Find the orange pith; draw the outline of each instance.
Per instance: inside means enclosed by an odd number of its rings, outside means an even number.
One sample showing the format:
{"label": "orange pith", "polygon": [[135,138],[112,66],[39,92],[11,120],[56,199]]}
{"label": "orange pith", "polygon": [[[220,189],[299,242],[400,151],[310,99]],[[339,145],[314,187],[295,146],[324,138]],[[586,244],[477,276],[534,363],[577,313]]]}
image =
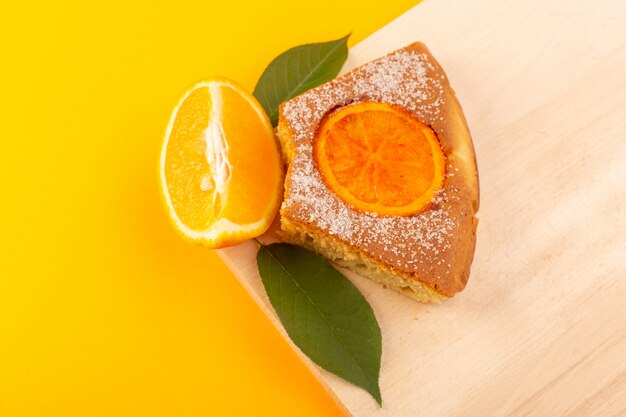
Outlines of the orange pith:
{"label": "orange pith", "polygon": [[259,235],[266,231],[278,209],[281,195],[283,175],[278,145],[268,118],[256,100],[239,85],[228,79],[215,77],[199,83],[188,91],[174,111],[163,146],[160,169],[162,193],[171,219],[175,227],[185,238],[212,248],[216,248],[235,244]]}
{"label": "orange pith", "polygon": [[378,102],[359,102],[341,108],[326,116],[316,134],[313,151],[315,162],[326,184],[338,197],[358,211],[375,213],[385,216],[407,216],[424,210],[438,190],[442,188],[445,175],[445,159],[438,140],[433,130],[400,107]]}

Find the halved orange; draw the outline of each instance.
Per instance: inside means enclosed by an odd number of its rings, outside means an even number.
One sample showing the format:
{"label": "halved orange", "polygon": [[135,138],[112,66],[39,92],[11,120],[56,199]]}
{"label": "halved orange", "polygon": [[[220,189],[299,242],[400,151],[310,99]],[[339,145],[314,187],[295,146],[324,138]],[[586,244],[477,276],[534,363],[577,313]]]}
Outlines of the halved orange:
{"label": "halved orange", "polygon": [[160,178],[162,194],[172,223],[184,238],[211,248],[229,246],[260,235],[268,229],[279,207],[283,180],[283,170],[277,141],[268,117],[256,99],[236,83],[228,79],[215,77],[196,84],[186,92],[173,112],[163,143],[160,164]]}
{"label": "halved orange", "polygon": [[383,216],[406,216],[420,212],[430,203],[435,193],[442,187],[445,175],[445,159],[439,142],[433,130],[401,107],[380,102],[358,102],[338,109],[324,118],[316,134],[313,153],[315,162],[327,186],[346,203],[358,211],[376,213]]}

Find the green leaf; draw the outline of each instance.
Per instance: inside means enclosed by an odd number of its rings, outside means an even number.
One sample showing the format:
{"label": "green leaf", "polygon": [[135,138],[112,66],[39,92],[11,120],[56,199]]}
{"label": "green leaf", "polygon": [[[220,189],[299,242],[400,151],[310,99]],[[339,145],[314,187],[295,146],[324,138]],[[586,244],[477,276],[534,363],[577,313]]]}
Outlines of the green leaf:
{"label": "green leaf", "polygon": [[261,246],[257,254],[257,263],[262,281],[272,305],[289,336],[296,346],[314,362],[324,369],[366,390],[381,404],[381,396],[378,381],[382,349],[381,332],[371,307],[355,286],[321,257],[303,248],[286,244],[273,244],[268,246]]}
{"label": "green leaf", "polygon": [[281,54],[270,63],[260,78],[253,93],[268,115],[274,127],[277,123],[280,104],[310,89],[333,79],[340,71],[348,55],[347,40],[350,34],[342,38],[329,42],[309,44],[292,48]]}

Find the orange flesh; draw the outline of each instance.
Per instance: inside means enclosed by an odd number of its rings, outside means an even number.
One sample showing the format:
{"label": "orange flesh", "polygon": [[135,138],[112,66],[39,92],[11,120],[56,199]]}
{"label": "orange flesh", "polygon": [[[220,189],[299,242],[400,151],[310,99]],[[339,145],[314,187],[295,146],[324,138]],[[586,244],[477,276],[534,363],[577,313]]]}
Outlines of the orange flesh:
{"label": "orange flesh", "polygon": [[195,230],[204,230],[215,220],[215,212],[206,209],[213,206],[213,194],[203,191],[201,187],[203,179],[211,172],[205,155],[206,147],[203,133],[208,125],[211,106],[211,98],[208,88],[199,88],[192,92],[182,104],[175,119],[167,149],[168,161],[164,168],[169,192],[173,207],[182,222],[189,227]]}
{"label": "orange flesh", "polygon": [[[281,194],[283,175],[278,145],[270,123],[260,106],[250,95],[226,81],[215,80],[196,87],[182,102],[176,112],[167,142],[163,164],[165,188],[175,215],[190,232],[183,233],[207,232],[207,239],[202,236],[190,237],[212,247],[235,243],[260,234],[266,230],[278,209]],[[223,234],[214,227],[222,220],[229,221]]]}
{"label": "orange flesh", "polygon": [[345,202],[357,210],[388,216],[405,216],[420,212],[429,204],[437,190],[441,189],[445,173],[445,159],[439,143],[432,129],[399,107],[377,102],[361,102],[341,108],[325,118],[318,130],[314,145],[314,159],[326,185]]}
{"label": "orange flesh", "polygon": [[[228,195],[228,204],[225,208],[223,216],[234,223],[241,224],[247,224],[258,220],[262,210],[267,211],[268,201],[275,201],[279,199],[281,193],[277,193],[277,182],[282,183],[282,164],[272,129],[268,130],[252,106],[247,104],[244,97],[232,90],[224,88],[221,93],[224,104],[222,110],[222,123],[225,135],[228,139],[229,150],[228,158],[233,168]],[[267,136],[266,140],[252,139]]]}

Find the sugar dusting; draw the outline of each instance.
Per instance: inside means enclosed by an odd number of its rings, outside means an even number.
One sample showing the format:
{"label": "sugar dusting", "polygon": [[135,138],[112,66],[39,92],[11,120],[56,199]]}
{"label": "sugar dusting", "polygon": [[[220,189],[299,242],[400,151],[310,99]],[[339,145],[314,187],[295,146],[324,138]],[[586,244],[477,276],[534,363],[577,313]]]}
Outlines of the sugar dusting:
{"label": "sugar dusting", "polygon": [[296,139],[301,139],[305,142],[312,139],[314,129],[321,119],[329,110],[357,101],[378,101],[400,105],[414,113],[418,119],[426,122],[441,119],[440,108],[444,103],[444,77],[436,72],[427,55],[402,50],[360,67],[348,74],[316,88],[285,104],[283,111],[284,116],[288,121]]}
{"label": "sugar dusting", "polygon": [[[444,187],[434,198],[429,209],[416,215],[403,217],[381,217],[373,213],[361,213],[353,210],[327,188],[312,159],[312,144],[317,126],[324,115],[335,108],[357,101],[377,101],[399,105],[410,111],[420,120],[432,126],[443,119],[440,109],[445,99],[445,79],[436,70],[426,54],[416,53],[409,50],[401,50],[360,67],[344,76],[316,88],[286,103],[283,108],[283,115],[288,124],[295,142],[296,151],[290,176],[287,183],[290,198],[283,202],[283,209],[288,209],[291,216],[300,221],[311,224],[344,241],[359,246],[371,256],[375,256],[385,263],[409,272],[424,272],[435,273],[439,279],[441,274],[450,272],[441,261],[425,262],[425,259],[445,259],[442,255],[452,247],[452,240],[458,225],[451,215],[451,207],[458,199],[457,190],[452,187]],[[455,168],[448,165],[448,177],[452,176]]]}

